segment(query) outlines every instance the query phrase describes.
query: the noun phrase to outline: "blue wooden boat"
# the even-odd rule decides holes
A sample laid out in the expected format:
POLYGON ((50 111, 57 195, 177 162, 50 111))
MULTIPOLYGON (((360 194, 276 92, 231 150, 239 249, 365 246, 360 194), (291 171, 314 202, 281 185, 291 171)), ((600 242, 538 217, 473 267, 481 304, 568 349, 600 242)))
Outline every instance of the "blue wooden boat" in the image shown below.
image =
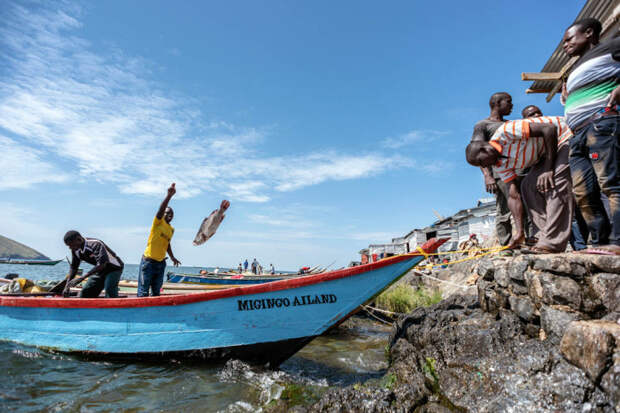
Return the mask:
MULTIPOLYGON (((276 367, 313 339, 344 320, 357 311, 358 307, 370 300, 424 259, 424 254, 417 252, 387 258, 377 262, 335 271, 260 284, 191 294, 140 298, 134 297, 110 299, 100 298, 86 299, 49 296, 45 297, 0 296, 0 340, 82 355, 109 358, 141 358, 196 357, 204 359, 222 360, 233 358, 276 367)), ((431 240, 423 246, 424 252, 433 252, 446 240, 431 240)))
POLYGON ((258 284, 286 279, 290 279, 292 277, 278 276, 252 275, 204 275, 178 274, 170 272, 167 275, 167 281, 173 283, 178 283, 195 284, 221 286, 222 285, 247 285, 258 284))

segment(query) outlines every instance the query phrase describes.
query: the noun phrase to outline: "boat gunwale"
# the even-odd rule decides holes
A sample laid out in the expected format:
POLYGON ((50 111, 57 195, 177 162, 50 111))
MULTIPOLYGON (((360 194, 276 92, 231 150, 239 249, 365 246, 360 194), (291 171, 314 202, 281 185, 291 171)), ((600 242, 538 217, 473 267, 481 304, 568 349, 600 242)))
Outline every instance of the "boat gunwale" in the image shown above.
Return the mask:
MULTIPOLYGON (((304 276, 265 283, 190 294, 149 297, 109 298, 66 298, 58 296, 50 297, 0 297, 0 306, 13 307, 52 308, 101 309, 106 308, 115 309, 145 307, 174 306, 254 294, 280 291, 348 277, 372 271, 404 261, 423 254, 417 251, 410 253, 385 258, 376 262, 319 274, 304 276)), ((428 253, 433 252, 447 240, 445 239, 431 239, 422 245, 421 249, 428 253)))

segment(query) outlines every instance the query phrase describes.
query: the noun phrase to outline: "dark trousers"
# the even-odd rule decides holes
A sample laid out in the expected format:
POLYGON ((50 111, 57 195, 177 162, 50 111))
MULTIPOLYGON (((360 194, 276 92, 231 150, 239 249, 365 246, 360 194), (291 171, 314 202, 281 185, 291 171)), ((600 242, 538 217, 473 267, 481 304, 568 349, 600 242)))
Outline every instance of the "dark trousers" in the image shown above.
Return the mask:
POLYGON ((570 155, 569 160, 574 192, 578 206, 588 227, 591 238, 591 242, 594 246, 609 244, 620 245, 620 142, 620 116, 616 115, 601 118, 576 132, 570 142, 570 155), (607 216, 601 197, 602 192, 609 200, 609 213, 611 220, 607 216))
POLYGON ((144 297, 149 296, 149 288, 151 291, 151 296, 159 296, 163 283, 164 273, 166 265, 165 259, 161 261, 152 260, 143 256, 140 263, 139 272, 137 294, 138 297, 144 297))
POLYGON ((541 174, 545 172, 543 160, 533 166, 521 185, 521 195, 530 212, 533 223, 538 229, 538 240, 536 246, 555 252, 564 252, 570 237, 573 212, 573 201, 570 172, 568 161, 569 147, 563 144, 558 150, 553 170, 554 188, 544 193, 539 192, 536 187, 537 181, 541 174))
POLYGON ((86 283, 83 287, 80 293, 80 298, 94 298, 98 297, 102 290, 105 288, 105 298, 118 298, 118 284, 122 273, 122 269, 120 270, 111 272, 104 275, 94 274, 88 277, 86 283))
MULTIPOLYGON (((495 180, 498 190, 496 194, 496 221, 495 219, 496 234, 500 245, 505 246, 510 243, 512 236, 511 212, 508 206, 508 202, 509 192, 508 185, 499 178, 495 178, 495 180)), ((523 221, 525 237, 533 237, 536 231, 532 222, 527 206, 524 205, 523 221)), ((523 177, 517 177, 517 185, 519 188, 523 177)))
POLYGON ((574 204, 574 212, 572 221, 571 226, 571 236, 569 240, 571 246, 573 250, 577 251, 582 250, 587 248, 587 245, 589 233, 587 224, 584 219, 579 209, 576 204, 576 201, 573 200, 574 204))
POLYGON ((511 215, 507 200, 508 198, 508 190, 507 186, 500 178, 496 178, 495 180, 498 190, 496 193, 496 221, 495 219, 496 234, 500 245, 504 246, 509 245, 512 235, 511 215))

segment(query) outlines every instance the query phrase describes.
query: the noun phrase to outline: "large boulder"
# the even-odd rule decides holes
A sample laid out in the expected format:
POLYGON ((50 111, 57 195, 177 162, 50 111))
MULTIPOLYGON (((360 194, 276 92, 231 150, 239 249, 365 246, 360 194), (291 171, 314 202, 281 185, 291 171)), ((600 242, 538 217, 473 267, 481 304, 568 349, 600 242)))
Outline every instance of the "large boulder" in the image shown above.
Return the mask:
POLYGON ((553 254, 546 255, 538 256, 535 258, 531 258, 530 260, 533 269, 545 272, 549 272, 570 277, 579 280, 583 279, 589 272, 586 267, 586 263, 580 260, 567 259, 565 255, 553 254))
POLYGON ((581 313, 576 312, 565 306, 560 306, 556 305, 552 306, 543 305, 540 309, 540 321, 542 330, 544 331, 547 339, 558 345, 564 334, 566 329, 571 322, 582 319, 581 313))
POLYGON ((606 273, 598 273, 587 279, 587 284, 586 297, 592 304, 589 312, 594 314, 599 313, 620 312, 620 274, 606 273))
POLYGON ((598 383, 601 377, 609 368, 614 362, 614 356, 615 352, 620 352, 620 324, 602 320, 592 320, 590 321, 575 321, 571 323, 566 330, 560 344, 560 349, 562 353, 568 361, 582 369, 594 383, 598 383))

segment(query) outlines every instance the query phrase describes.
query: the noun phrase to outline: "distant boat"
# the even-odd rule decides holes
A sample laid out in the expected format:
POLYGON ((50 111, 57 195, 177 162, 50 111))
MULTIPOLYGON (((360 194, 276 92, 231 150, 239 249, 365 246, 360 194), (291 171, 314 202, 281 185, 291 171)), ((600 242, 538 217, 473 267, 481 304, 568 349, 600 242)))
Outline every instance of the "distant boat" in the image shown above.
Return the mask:
MULTIPOLYGON (((153 297, 101 298, 64 298, 56 296, 0 296, 0 340, 100 358, 150 358, 157 359, 185 357, 218 360, 235 358, 262 365, 276 367, 316 337, 353 315, 362 304, 366 303, 399 279, 426 257, 422 251, 385 258, 376 262, 345 269, 248 286, 234 287, 211 291, 153 297)), ((421 247, 430 254, 446 241, 433 239, 421 247)))
POLYGON ((11 264, 34 265, 55 265, 62 261, 62 259, 58 260, 33 259, 22 259, 4 258, 0 258, 0 264, 11 264))
POLYGON ((277 281, 291 278, 291 276, 252 275, 237 274, 235 275, 204 275, 180 274, 169 272, 167 275, 167 282, 172 283, 194 284, 209 285, 214 285, 218 286, 225 285, 249 285, 277 281))

